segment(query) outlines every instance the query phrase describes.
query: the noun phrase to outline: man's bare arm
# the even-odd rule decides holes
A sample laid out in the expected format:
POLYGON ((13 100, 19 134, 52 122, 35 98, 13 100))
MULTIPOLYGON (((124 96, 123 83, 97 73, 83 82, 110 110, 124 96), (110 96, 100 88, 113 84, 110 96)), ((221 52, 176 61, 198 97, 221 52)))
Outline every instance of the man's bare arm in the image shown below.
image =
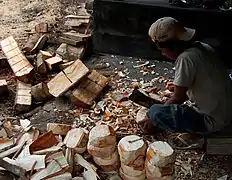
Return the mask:
POLYGON ((165 104, 181 104, 185 102, 187 100, 188 100, 187 94, 186 93, 188 89, 189 88, 184 87, 176 86, 174 88, 174 93, 172 97, 167 101, 166 100, 165 104))

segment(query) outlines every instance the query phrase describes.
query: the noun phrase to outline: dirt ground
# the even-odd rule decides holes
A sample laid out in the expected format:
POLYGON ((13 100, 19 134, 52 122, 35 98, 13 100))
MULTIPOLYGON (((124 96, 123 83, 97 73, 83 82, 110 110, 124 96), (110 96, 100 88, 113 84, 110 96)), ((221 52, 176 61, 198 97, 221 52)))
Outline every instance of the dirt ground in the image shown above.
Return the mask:
MULTIPOLYGON (((0 40, 12 35, 20 45, 24 44, 30 34, 34 33, 34 26, 40 22, 47 22, 54 31, 55 33, 58 32, 64 15, 71 14, 75 14, 75 9, 78 5, 78 1, 72 0, 0 0, 0 16, 1 22, 0 29, 0 40)), ((189 180, 215 180, 220 177, 227 174, 231 175, 232 171, 232 163, 231 158, 226 157, 204 156, 204 151, 178 151, 178 158, 182 163, 186 163, 191 168, 192 176, 190 172, 186 174, 177 166, 177 179, 182 180, 184 179, 189 180)), ((155 64, 154 68, 155 74, 145 75, 138 71, 132 68, 135 63, 140 60, 138 58, 124 57, 109 55, 105 55, 101 56, 94 56, 85 62, 88 67, 97 69, 106 75, 114 75, 114 71, 122 71, 129 69, 130 72, 127 79, 126 77, 124 86, 128 86, 132 79, 136 79, 140 81, 144 80, 148 82, 153 78, 160 75, 172 78, 174 72, 172 64, 150 60, 150 64, 155 64)), ((54 99, 44 104, 37 103, 35 109, 28 113, 19 116, 28 119, 35 125, 43 131, 46 129, 46 124, 49 122, 63 122, 71 125, 75 119, 74 115, 76 108, 72 105, 67 97, 63 97, 54 99)), ((0 78, 6 79, 9 84, 10 93, 8 97, 0 97, 0 116, 11 116, 15 117, 13 106, 14 105, 15 91, 15 82, 16 82, 10 69, 0 70, 0 78)))

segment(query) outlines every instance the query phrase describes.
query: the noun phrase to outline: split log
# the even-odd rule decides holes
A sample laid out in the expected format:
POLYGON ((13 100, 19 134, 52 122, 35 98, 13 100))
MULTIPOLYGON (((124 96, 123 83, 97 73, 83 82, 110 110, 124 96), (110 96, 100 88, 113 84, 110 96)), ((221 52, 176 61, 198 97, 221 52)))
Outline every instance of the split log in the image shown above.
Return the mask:
POLYGON ((94 161, 101 170, 106 172, 118 170, 120 166, 119 156, 117 151, 116 151, 112 154, 113 155, 106 158, 93 157, 93 159, 94 161))
POLYGON ((47 126, 47 131, 51 131, 54 133, 52 134, 61 135, 65 135, 70 131, 72 127, 71 125, 63 124, 52 123, 48 123, 47 126))
POLYGON ((9 37, 1 41, 1 46, 2 50, 7 58, 10 66, 16 77, 20 80, 26 83, 30 81, 31 79, 31 73, 33 69, 33 67, 22 53, 19 48, 16 42, 12 36, 9 37))
POLYGON ((119 141, 118 148, 119 153, 121 162, 122 163, 125 165, 132 167, 139 167, 143 165, 144 165, 147 146, 146 142, 140 137, 136 135, 130 135, 123 138, 119 141))
POLYGON ((145 180, 146 178, 146 176, 147 175, 143 174, 140 176, 135 177, 126 175, 120 167, 120 175, 123 180, 145 180))
POLYGON ((45 60, 46 63, 49 70, 52 70, 57 69, 62 62, 62 58, 61 58, 57 56, 55 57, 49 58, 45 60))
POLYGON ((151 178, 150 179, 162 178, 167 177, 171 177, 173 175, 174 171, 174 164, 169 164, 164 167, 158 167, 153 165, 148 161, 146 160, 145 164, 146 172, 147 176, 151 178))
POLYGON ((87 146, 88 138, 88 133, 83 129, 79 128, 75 128, 75 129, 70 130, 67 134, 64 140, 64 144, 69 148, 73 148, 77 153, 82 153, 86 150, 87 146))
POLYGON ((8 92, 8 89, 6 80, 0 80, 0 95, 2 95, 8 92))
POLYGON ((89 144, 98 148, 103 148, 108 146, 115 145, 116 143, 116 134, 114 130, 111 126, 105 125, 98 125, 91 129, 89 136, 89 144))
POLYGON ((16 96, 15 103, 15 108, 16 112, 24 112, 29 110, 31 106, 32 101, 31 90, 31 86, 30 84, 26 84, 22 82, 18 81, 17 84, 16 96))
POLYGON ((46 84, 42 82, 32 87, 31 92, 32 97, 36 100, 41 101, 50 99, 52 96, 49 92, 47 85, 48 84, 46 84))
POLYGON ((143 175, 146 174, 145 168, 144 165, 143 165, 139 167, 138 167, 134 168, 136 167, 131 167, 123 164, 122 162, 121 164, 121 168, 123 172, 127 175, 131 177, 138 177, 143 175))
POLYGON ((76 60, 75 62, 58 74, 50 81, 47 83, 48 87, 50 94, 51 94, 55 97, 57 97, 65 93, 70 87, 74 85, 86 75, 89 71, 89 70, 80 60, 76 60), (62 84, 62 86, 59 85, 62 84))
POLYGON ((95 157, 104 158, 106 158, 110 156, 115 152, 116 148, 116 144, 107 146, 102 148, 100 148, 93 146, 88 143, 87 146, 87 147, 89 154, 90 154, 95 157))
POLYGON ((46 65, 45 60, 50 58, 53 56, 48 52, 44 51, 40 51, 37 56, 37 63, 36 61, 37 70, 40 74, 44 74, 47 73, 47 69, 46 65))
POLYGON ((169 144, 165 142, 159 141, 153 142, 155 143, 150 144, 147 150, 146 156, 146 160, 149 161, 150 164, 154 166, 161 167, 165 167, 169 164, 173 164, 175 162, 176 158, 176 154, 169 144))

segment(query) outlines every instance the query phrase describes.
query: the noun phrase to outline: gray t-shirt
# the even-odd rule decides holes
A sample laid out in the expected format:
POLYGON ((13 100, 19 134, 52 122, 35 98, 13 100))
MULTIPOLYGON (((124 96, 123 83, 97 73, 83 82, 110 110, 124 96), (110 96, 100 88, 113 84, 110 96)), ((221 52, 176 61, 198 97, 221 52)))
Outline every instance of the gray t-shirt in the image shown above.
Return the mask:
POLYGON ((205 118, 206 124, 210 132, 211 131, 217 131, 229 125, 232 120, 232 83, 229 77, 228 71, 216 54, 213 48, 206 44, 200 42, 196 42, 192 47, 186 50, 177 57, 175 69, 176 67, 174 83, 176 86, 187 87, 188 89, 187 94, 189 99, 195 103, 199 112, 209 116, 205 118))

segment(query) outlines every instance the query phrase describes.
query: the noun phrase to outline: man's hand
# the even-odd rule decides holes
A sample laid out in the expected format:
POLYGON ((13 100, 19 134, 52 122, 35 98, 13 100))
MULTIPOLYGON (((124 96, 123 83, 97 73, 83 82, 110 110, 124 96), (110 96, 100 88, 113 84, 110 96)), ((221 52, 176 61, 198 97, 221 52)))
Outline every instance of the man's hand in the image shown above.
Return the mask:
POLYGON ((173 96, 164 104, 181 104, 187 100, 188 100, 187 94, 186 93, 188 89, 189 88, 177 86, 174 86, 174 92, 173 96))

